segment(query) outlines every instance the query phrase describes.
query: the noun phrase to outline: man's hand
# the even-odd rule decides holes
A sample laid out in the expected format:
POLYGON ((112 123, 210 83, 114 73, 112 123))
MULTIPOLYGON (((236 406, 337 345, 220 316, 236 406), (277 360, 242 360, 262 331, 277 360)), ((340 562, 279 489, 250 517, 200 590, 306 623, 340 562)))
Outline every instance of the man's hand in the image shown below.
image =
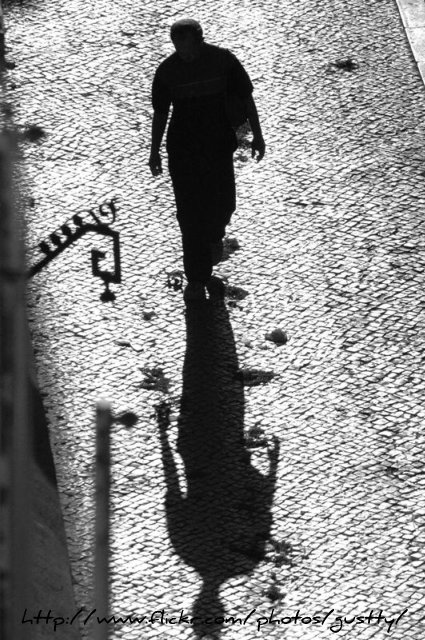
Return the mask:
POLYGON ((148 164, 149 164, 150 169, 153 176, 157 176, 162 173, 162 165, 161 158, 159 152, 155 152, 157 153, 151 153, 148 164))
POLYGON ((261 160, 264 156, 265 152, 265 144, 264 140, 262 136, 254 136, 251 144, 252 154, 252 159, 253 157, 254 159, 256 151, 258 153, 257 158, 257 162, 261 160))

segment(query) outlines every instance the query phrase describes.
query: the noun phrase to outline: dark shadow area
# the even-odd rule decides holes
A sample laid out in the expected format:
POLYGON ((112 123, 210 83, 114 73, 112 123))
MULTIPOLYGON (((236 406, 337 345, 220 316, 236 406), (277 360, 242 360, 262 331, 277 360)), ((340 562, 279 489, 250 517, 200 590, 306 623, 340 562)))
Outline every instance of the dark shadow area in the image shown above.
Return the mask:
MULTIPOLYGON (((29 454, 29 461, 27 485, 28 493, 27 497, 28 511, 26 518, 28 529, 26 542, 28 546, 21 552, 27 554, 28 564, 27 570, 28 590, 27 596, 34 610, 42 609, 47 599, 51 607, 58 611, 66 610, 70 605, 75 607, 65 528, 58 490, 54 460, 49 435, 49 426, 42 395, 38 387, 33 361, 34 357, 29 346, 31 363, 28 378, 28 405, 31 448, 29 454)), ((80 635, 78 627, 67 628, 67 637, 73 640, 80 640, 80 635)), ((20 609, 24 610, 28 603, 25 601, 20 609)))
POLYGON ((39 5, 43 2, 37 1, 39 2, 35 3, 34 0, 3 0, 2 4, 4 9, 11 7, 17 6, 21 7, 30 8, 34 6, 35 5, 39 5))
POLYGON ((48 481, 57 489, 57 482, 54 462, 49 437, 47 420, 40 392, 31 376, 29 382, 30 406, 32 423, 33 453, 34 459, 40 470, 48 481))
POLYGON ((225 305, 206 302, 189 306, 186 311, 187 333, 187 347, 183 371, 183 392, 181 401, 177 450, 183 460, 187 491, 182 491, 173 454, 167 436, 170 406, 165 402, 156 407, 159 427, 166 484, 166 510, 169 536, 175 550, 184 561, 196 570, 203 580, 203 586, 193 606, 192 616, 198 616, 199 620, 194 629, 199 638, 206 634, 218 638, 222 624, 221 616, 239 615, 237 611, 226 612, 219 598, 219 588, 229 578, 250 573, 263 558, 272 523, 271 508, 274 493, 278 455, 278 442, 267 448, 269 460, 269 472, 265 477, 252 466, 251 457, 244 438, 244 402, 243 381, 239 373, 234 337, 225 305), (200 620, 215 619, 206 624, 200 620))

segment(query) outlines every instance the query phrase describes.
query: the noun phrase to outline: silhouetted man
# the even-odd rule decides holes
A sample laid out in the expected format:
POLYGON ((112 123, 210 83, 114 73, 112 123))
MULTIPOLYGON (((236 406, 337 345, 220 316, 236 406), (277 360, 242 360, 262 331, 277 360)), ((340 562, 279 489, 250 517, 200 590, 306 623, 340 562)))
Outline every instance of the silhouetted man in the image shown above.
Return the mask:
POLYGON ((252 156, 260 160, 264 156, 265 146, 255 104, 252 95, 253 88, 250 78, 241 64, 230 51, 204 42, 202 28, 196 20, 184 19, 174 23, 171 28, 171 38, 176 51, 160 64, 155 74, 152 89, 153 118, 151 151, 149 165, 154 177, 162 172, 160 148, 168 117, 169 107, 174 106, 168 130, 166 145, 177 210, 177 217, 182 235, 184 267, 188 283, 184 293, 185 301, 205 299, 205 287, 212 296, 221 293, 222 283, 211 277, 213 265, 221 260, 225 230, 236 207, 233 154, 237 147, 236 135, 229 116, 229 95, 234 95, 243 105, 253 133, 252 156))

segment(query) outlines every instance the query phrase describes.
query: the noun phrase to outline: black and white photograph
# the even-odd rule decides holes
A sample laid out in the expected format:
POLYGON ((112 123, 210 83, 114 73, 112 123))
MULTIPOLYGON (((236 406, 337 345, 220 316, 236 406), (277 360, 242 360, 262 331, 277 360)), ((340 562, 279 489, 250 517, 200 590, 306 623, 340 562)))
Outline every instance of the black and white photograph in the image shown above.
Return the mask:
POLYGON ((420 0, 0 0, 0 637, 5 640, 331 640, 422 640, 425 636, 424 610, 425 524, 425 1, 420 0))

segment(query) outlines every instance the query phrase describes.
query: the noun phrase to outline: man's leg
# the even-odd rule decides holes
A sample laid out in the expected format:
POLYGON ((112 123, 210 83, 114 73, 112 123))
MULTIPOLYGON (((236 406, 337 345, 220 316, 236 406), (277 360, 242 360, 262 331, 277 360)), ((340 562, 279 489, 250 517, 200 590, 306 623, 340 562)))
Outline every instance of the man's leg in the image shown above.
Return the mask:
POLYGON ((235 181, 233 161, 233 152, 222 153, 216 160, 215 165, 215 181, 216 187, 214 208, 210 213, 208 223, 208 234, 210 245, 210 250, 213 264, 217 264, 221 259, 223 252, 223 240, 226 228, 236 207, 236 196, 235 181))
POLYGON ((178 219, 182 235, 183 257, 184 269, 188 282, 201 282, 204 286, 211 276, 212 272, 212 265, 208 238, 204 227, 201 220, 194 220, 192 216, 188 218, 178 214, 178 219))
POLYGON ((196 159, 192 154, 184 153, 169 155, 169 164, 170 174, 172 179, 177 211, 177 218, 180 228, 182 237, 183 257, 184 270, 189 283, 201 283, 203 287, 210 277, 212 272, 212 267, 209 250, 209 246, 205 231, 205 220, 201 218, 201 200, 199 192, 199 181, 196 174, 196 159))

